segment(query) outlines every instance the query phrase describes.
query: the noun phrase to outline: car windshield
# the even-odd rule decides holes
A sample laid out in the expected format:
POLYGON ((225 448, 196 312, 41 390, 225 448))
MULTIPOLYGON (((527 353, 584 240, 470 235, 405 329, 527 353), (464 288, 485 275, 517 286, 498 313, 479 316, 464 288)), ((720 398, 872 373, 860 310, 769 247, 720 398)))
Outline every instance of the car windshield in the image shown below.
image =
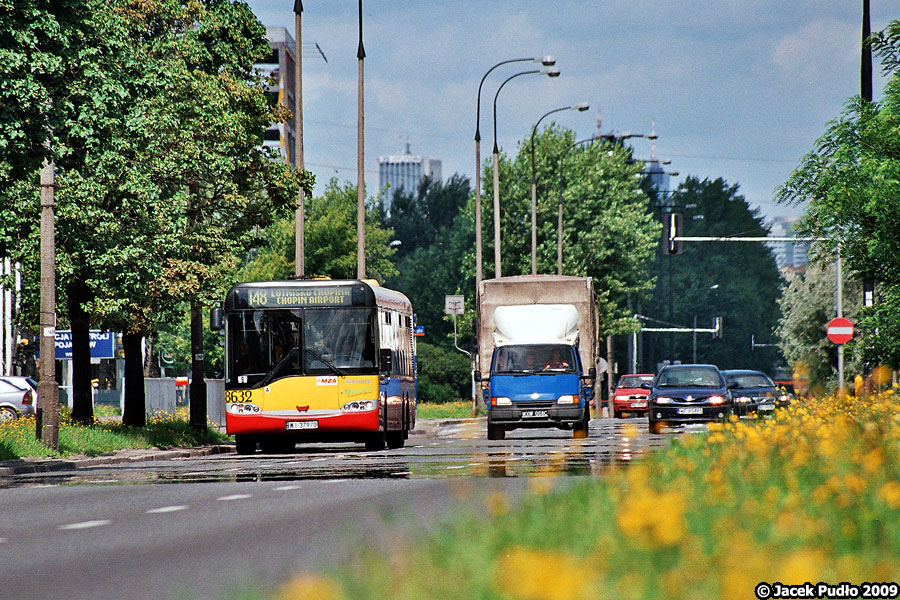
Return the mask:
POLYGON ((545 345, 505 346, 498 348, 495 353, 492 368, 492 373, 561 373, 574 373, 576 364, 573 348, 569 346, 558 344, 549 344, 545 345))
POLYGON ((617 388, 639 388, 642 383, 652 383, 653 379, 653 375, 648 375, 646 376, 622 376, 619 380, 617 388))
POLYGON ((656 384, 657 387, 722 387, 723 383, 720 375, 718 371, 711 368, 699 367, 693 368, 689 367, 687 368, 675 368, 663 370, 658 376, 656 384))
POLYGON ((740 374, 732 374, 725 376, 729 384, 737 384, 738 388, 748 388, 771 387, 775 387, 774 382, 766 375, 762 373, 744 373, 740 374))

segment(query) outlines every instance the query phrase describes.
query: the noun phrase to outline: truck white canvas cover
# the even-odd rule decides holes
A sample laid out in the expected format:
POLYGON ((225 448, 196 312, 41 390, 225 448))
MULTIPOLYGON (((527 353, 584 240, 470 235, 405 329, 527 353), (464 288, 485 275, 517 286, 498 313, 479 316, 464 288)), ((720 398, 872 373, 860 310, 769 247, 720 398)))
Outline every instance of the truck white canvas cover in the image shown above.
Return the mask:
POLYGON ((493 334, 495 347, 517 344, 561 344, 572 345, 577 343, 579 333, 578 329, 579 315, 575 306, 568 304, 532 304, 528 305, 516 305, 498 306, 494 312, 494 329, 493 334))

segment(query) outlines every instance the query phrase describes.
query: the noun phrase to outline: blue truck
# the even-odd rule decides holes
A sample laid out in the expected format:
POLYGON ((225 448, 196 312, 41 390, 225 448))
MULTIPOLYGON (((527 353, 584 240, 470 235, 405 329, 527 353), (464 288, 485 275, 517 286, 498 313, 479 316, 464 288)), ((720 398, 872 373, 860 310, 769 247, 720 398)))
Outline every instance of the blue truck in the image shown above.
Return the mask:
POLYGON ((478 298, 479 324, 478 340, 479 352, 475 379, 481 388, 488 414, 487 439, 502 440, 507 431, 519 428, 558 428, 572 430, 575 438, 586 437, 589 430, 590 404, 596 390, 596 364, 598 348, 596 299, 591 278, 551 275, 526 275, 482 280, 478 298))

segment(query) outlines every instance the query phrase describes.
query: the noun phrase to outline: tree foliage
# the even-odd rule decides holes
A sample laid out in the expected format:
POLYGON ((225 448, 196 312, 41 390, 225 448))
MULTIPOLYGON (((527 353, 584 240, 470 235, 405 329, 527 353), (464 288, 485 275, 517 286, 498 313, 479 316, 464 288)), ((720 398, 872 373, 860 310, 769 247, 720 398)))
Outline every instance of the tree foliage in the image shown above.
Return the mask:
MULTIPOLYGON (((881 300, 892 306, 897 304, 896 293, 900 284, 900 246, 897 242, 897 233, 900 229, 900 61, 900 21, 893 21, 886 30, 876 35, 873 49, 882 58, 885 71, 889 76, 881 102, 870 103, 858 97, 851 99, 840 117, 829 124, 824 134, 778 192, 779 201, 790 203, 805 203, 806 210, 798 229, 809 235, 828 239, 819 246, 819 254, 831 254, 838 244, 849 273, 884 283, 881 300)), ((881 335, 872 337, 866 342, 870 359, 900 367, 900 359, 889 339, 881 335)), ((892 311, 879 309, 870 312, 867 318, 870 331, 897 331, 900 315, 892 311)))
MULTIPOLYGON (((646 305, 645 314, 666 322, 666 326, 691 327, 696 315, 698 328, 712 328, 714 317, 722 317, 724 325, 722 339, 713 339, 709 333, 697 334, 697 361, 716 364, 722 368, 751 368, 771 371, 781 360, 774 348, 764 348, 750 353, 751 334, 757 343, 774 343, 773 333, 778 321, 777 300, 782 282, 771 252, 763 243, 739 242, 728 243, 713 242, 709 243, 684 243, 682 255, 663 254, 657 264, 660 287, 656 298, 646 305), (669 312, 670 296, 672 305, 671 316, 669 312), (668 281, 671 268, 671 289, 668 281)), ((721 178, 712 180, 687 177, 666 201, 670 210, 683 211, 684 235, 721 237, 728 236, 763 237, 768 233, 758 210, 752 210, 743 196, 738 193, 738 186, 729 184, 721 178)), ((684 333, 647 333, 644 344, 655 346, 656 356, 650 358, 651 365, 666 358, 690 363, 693 359, 693 335, 684 333), (669 353, 670 342, 675 355, 669 353)))

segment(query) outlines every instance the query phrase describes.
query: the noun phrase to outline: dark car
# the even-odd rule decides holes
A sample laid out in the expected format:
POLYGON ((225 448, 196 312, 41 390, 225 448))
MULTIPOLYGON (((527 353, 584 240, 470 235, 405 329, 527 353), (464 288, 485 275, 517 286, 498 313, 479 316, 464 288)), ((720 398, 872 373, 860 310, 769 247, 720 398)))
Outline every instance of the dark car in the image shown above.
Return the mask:
POLYGON ((732 391, 734 402, 734 413, 741 417, 755 417, 774 413, 775 408, 789 405, 789 398, 780 392, 772 379, 763 372, 751 370, 726 370, 722 372, 728 384, 732 386, 732 391))
POLYGON ((664 424, 677 424, 707 422, 727 419, 732 413, 733 407, 732 396, 724 377, 715 365, 707 364, 665 365, 657 374, 652 384, 642 384, 650 387, 648 412, 649 428, 651 433, 660 433, 664 424))

